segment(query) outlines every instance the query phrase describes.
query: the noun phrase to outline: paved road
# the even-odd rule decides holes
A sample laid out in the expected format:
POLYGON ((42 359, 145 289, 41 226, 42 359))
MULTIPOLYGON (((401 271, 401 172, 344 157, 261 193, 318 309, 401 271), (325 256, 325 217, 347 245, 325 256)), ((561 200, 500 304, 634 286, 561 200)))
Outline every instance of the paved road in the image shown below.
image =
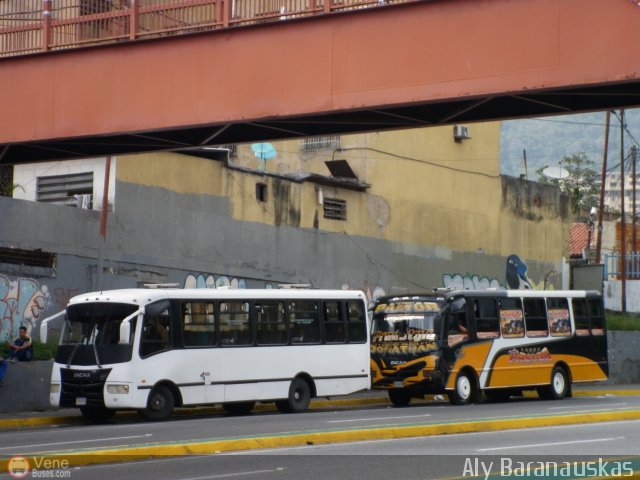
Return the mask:
MULTIPOLYGON (((528 398, 506 402, 456 407, 444 402, 422 402, 407 408, 392 408, 386 402, 365 406, 352 407, 318 403, 312 411, 299 415, 264 412, 241 417, 232 417, 218 413, 181 417, 168 422, 142 422, 131 416, 122 416, 115 422, 105 425, 71 424, 61 428, 42 427, 0 432, 0 454, 5 460, 3 466, 15 455, 42 456, 57 452, 58 458, 65 458, 77 464, 116 461, 128 459, 190 454, 209 454, 220 452, 371 440, 408 438, 447 434, 531 428, 547 425, 580 424, 615 420, 626 421, 640 419, 640 396, 637 391, 625 391, 636 395, 611 395, 598 391, 559 401, 544 401, 528 398)), ((371 398, 364 396, 361 400, 370 402, 371 398)))

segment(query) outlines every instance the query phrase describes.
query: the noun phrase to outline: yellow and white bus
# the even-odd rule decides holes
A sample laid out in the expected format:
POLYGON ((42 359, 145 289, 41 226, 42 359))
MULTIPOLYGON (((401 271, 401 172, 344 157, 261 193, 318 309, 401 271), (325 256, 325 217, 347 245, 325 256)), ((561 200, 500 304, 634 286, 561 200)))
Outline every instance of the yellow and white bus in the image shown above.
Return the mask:
POLYGON ((282 412, 304 412, 311 398, 350 394, 370 387, 369 350, 369 335, 365 294, 361 291, 293 289, 174 289, 126 289, 83 294, 72 298, 64 311, 42 322, 41 339, 46 342, 48 323, 64 315, 60 341, 52 371, 50 399, 53 406, 79 408, 86 418, 96 421, 108 420, 117 410, 137 410, 148 420, 168 419, 175 407, 220 404, 231 414, 249 413, 256 401, 273 402, 282 412))
POLYGON ((536 390, 542 399, 559 399, 571 395, 571 383, 607 380, 608 374, 607 343, 604 306, 601 295, 594 291, 489 290, 437 291, 427 294, 389 296, 379 299, 373 309, 371 351, 372 389, 388 389, 389 400, 396 406, 408 405, 413 397, 421 397, 427 394, 447 394, 453 405, 479 402, 486 397, 503 399, 526 390, 536 390))

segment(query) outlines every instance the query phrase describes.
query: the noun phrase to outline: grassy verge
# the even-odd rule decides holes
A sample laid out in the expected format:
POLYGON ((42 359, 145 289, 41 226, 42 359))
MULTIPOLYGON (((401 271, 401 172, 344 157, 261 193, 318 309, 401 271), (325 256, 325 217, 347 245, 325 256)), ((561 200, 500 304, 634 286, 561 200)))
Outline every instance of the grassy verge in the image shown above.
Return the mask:
POLYGON ((624 314, 619 312, 607 311, 606 314, 607 330, 624 330, 628 331, 633 330, 640 330, 640 314, 634 313, 628 313, 624 314))

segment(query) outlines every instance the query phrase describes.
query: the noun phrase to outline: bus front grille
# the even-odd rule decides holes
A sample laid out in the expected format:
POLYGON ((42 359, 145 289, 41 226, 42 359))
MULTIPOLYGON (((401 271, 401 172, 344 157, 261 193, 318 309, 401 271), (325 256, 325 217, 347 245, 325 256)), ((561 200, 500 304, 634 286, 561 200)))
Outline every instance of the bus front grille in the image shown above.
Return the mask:
POLYGON ((103 392, 105 381, 109 374, 111 369, 81 370, 65 369, 61 369, 61 390, 60 407, 75 407, 84 405, 94 407, 104 407, 104 402, 103 392))

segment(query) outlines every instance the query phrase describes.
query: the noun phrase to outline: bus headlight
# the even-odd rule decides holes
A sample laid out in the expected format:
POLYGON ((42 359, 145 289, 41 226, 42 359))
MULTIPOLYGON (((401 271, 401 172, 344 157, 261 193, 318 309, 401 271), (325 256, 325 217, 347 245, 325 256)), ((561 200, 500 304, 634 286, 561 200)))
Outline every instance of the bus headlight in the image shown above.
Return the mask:
POLYGON ((119 384, 110 384, 112 385, 107 385, 107 393, 112 394, 128 394, 129 392, 129 385, 119 384))
POLYGON ((60 384, 56 383, 52 383, 54 384, 50 384, 50 394, 56 394, 60 392, 60 384))

